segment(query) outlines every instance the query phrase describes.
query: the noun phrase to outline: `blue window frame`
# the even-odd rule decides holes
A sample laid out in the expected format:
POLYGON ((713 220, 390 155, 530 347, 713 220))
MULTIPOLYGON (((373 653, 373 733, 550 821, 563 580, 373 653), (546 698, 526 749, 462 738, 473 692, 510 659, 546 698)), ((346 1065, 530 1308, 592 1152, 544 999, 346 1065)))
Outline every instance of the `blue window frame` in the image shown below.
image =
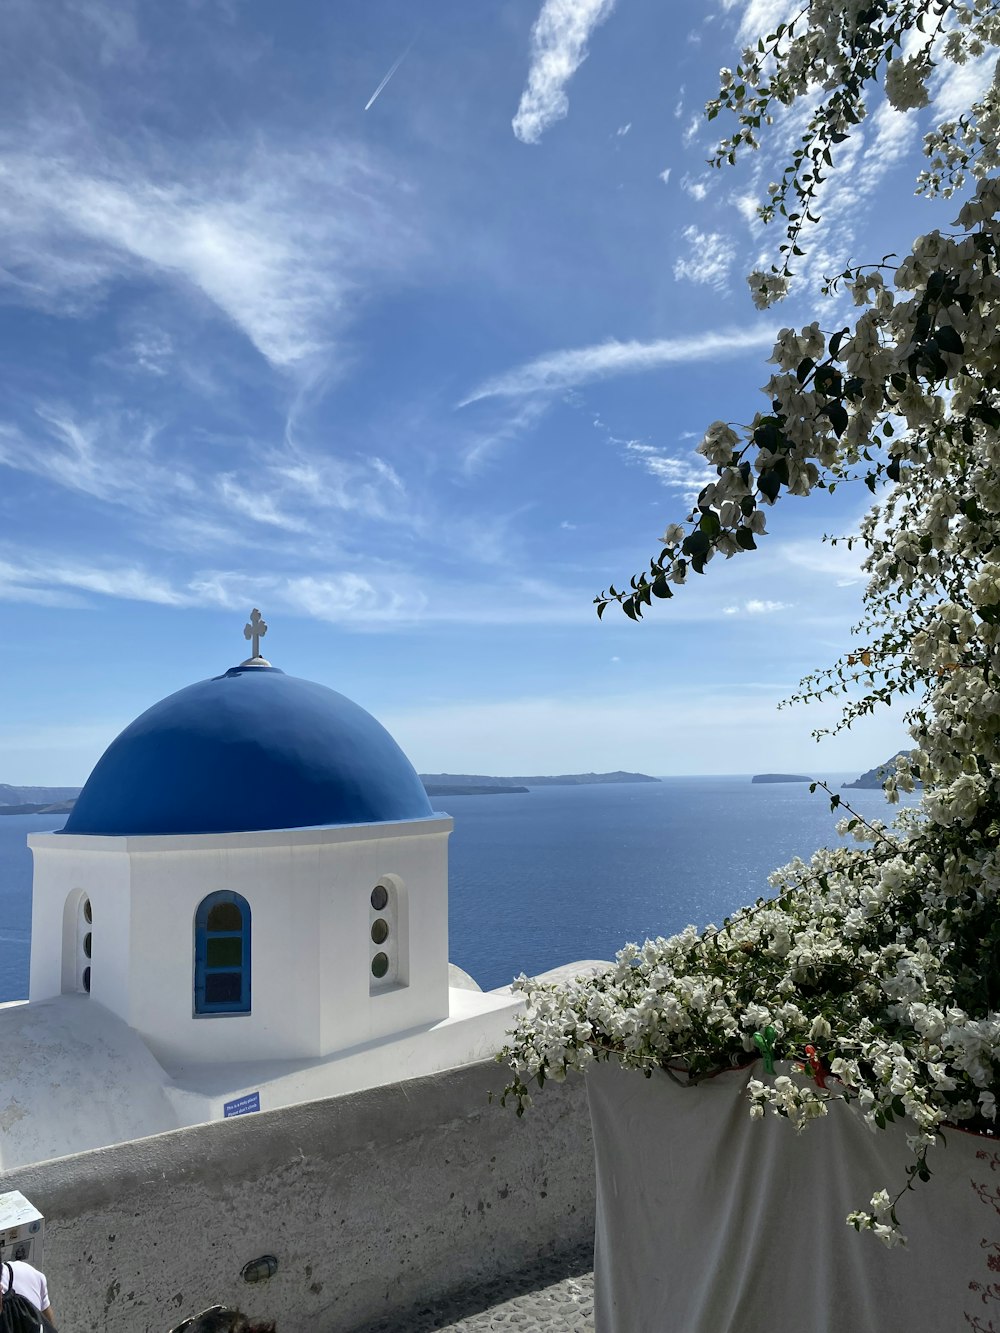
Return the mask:
POLYGON ((195 919, 195 963, 194 1014, 250 1013, 251 1008, 251 913, 248 901, 232 891, 218 891, 205 898, 198 907, 195 919))

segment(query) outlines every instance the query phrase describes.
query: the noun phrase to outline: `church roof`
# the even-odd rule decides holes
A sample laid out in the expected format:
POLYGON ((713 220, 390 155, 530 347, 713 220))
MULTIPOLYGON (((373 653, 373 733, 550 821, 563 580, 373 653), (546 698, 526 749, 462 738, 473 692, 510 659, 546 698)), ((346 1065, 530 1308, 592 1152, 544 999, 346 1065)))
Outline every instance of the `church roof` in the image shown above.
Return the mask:
POLYGON ((94 769, 66 822, 65 833, 120 836, 194 834, 402 821, 431 817, 432 811, 419 777, 393 738, 370 714, 342 695, 322 685, 289 675, 256 659, 174 693, 144 712, 113 741, 94 769))

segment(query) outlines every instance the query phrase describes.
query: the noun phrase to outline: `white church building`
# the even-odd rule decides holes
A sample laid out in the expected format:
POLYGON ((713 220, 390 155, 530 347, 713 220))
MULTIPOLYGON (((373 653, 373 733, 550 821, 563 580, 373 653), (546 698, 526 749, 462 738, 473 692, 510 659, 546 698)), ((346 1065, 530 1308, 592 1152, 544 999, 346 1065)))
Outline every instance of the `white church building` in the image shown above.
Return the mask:
POLYGON ((60 832, 29 835, 34 864, 29 1001, 0 1006, 4 1077, 0 1086, 0 1167, 7 1168, 235 1114, 352 1092, 482 1059, 500 1049, 520 1003, 507 988, 486 994, 448 961, 448 840, 453 820, 432 810, 417 773, 387 731, 361 707, 323 685, 287 675, 260 655, 259 638, 267 629, 256 611, 246 634, 254 639, 251 659, 156 702, 121 733, 99 760, 60 832))

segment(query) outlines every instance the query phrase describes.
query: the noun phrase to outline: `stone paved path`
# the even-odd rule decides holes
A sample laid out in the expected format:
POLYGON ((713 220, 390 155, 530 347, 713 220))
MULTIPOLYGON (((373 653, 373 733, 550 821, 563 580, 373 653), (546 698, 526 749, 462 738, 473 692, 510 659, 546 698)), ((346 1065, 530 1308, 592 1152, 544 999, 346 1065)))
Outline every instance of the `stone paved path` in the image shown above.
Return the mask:
POLYGON ((593 1245, 576 1253, 542 1261, 513 1278, 498 1279, 418 1308, 405 1317, 385 1320, 369 1325, 361 1333, 491 1333, 593 1333, 593 1245))

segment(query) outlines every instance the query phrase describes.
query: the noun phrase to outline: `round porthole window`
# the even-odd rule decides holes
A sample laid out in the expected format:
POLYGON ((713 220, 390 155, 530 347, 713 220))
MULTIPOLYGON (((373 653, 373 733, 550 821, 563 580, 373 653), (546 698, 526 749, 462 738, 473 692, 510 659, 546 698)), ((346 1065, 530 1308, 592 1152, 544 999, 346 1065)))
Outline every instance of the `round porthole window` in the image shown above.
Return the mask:
POLYGON ((83 909, 84 920, 88 924, 92 924, 92 905, 88 897, 84 902, 83 909))
POLYGON ((82 975, 82 983, 84 991, 89 994, 91 989, 91 969, 89 966, 84 968, 82 975))
POLYGON ((371 939, 376 944, 383 944, 388 937, 389 933, 389 927, 387 921, 383 918, 378 918, 373 923, 371 927, 371 939))
POLYGON ((371 970, 374 977, 378 979, 382 978, 387 974, 389 966, 389 960, 387 955, 383 952, 379 952, 373 958, 371 964, 371 970))
POLYGON ((371 896, 371 905, 376 911, 380 911, 384 910, 388 902, 388 893, 385 887, 381 885, 377 885, 372 891, 371 896))
POLYGON ((92 935, 89 931, 84 935, 83 946, 83 950, 86 958, 90 959, 92 955, 92 935))

